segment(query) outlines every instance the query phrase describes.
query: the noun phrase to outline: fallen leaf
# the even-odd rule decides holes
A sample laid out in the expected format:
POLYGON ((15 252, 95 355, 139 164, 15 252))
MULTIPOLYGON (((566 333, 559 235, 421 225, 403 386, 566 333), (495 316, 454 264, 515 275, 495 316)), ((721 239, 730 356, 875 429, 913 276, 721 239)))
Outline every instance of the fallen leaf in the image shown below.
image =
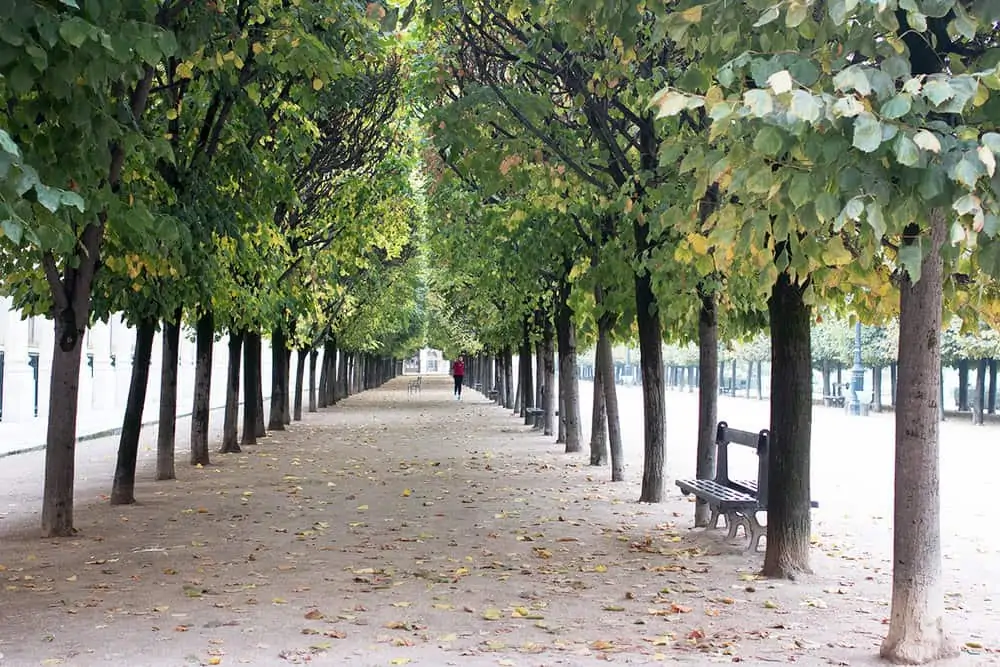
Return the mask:
POLYGON ((491 608, 483 611, 482 614, 482 618, 486 620, 494 621, 499 620, 503 617, 503 613, 498 609, 491 608))
POLYGON ((391 665, 404 665, 412 661, 411 659, 406 657, 402 657, 398 658, 395 658, 389 661, 391 665))
POLYGON ((312 609, 306 613, 304 617, 309 620, 320 620, 324 618, 324 614, 317 609, 312 609))

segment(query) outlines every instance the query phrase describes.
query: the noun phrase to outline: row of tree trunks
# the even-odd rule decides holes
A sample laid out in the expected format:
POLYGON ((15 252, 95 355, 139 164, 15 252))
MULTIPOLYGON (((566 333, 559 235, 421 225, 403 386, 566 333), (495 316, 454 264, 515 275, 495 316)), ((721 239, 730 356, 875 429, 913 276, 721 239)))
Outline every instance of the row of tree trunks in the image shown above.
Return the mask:
POLYGON ((179 351, 180 332, 183 312, 182 308, 176 308, 172 319, 164 319, 163 324, 161 383, 158 432, 157 437, 157 466, 156 479, 162 481, 175 479, 176 420, 177 404, 179 351))

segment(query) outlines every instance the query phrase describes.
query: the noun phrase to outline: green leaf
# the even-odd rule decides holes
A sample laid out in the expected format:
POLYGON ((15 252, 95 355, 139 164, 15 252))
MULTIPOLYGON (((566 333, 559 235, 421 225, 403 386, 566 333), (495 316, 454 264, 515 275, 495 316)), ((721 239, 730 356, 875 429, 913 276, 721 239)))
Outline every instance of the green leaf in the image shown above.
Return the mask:
POLYGON ((823 192, 817 197, 814 205, 817 216, 823 223, 834 219, 840 213, 840 206, 839 199, 834 195, 827 192, 823 192))
POLYGON ((923 93, 928 100, 932 102, 935 106, 939 106, 943 103, 955 96, 955 92, 949 82, 943 78, 935 78, 926 82, 923 88, 923 93))
POLYGON ((788 190, 789 198, 797 210, 802 207, 812 199, 812 183, 808 174, 798 173, 791 179, 788 190))
POLYGON ((764 12, 761 15, 753 25, 754 28, 758 28, 766 25, 776 20, 780 16, 779 10, 777 5, 776 5, 769 8, 764 12))
POLYGON ((76 9, 80 9, 79 5, 77 4, 76 0, 60 0, 60 4, 76 9))
POLYGON ((39 183, 34 186, 38 203, 52 213, 56 212, 59 208, 61 199, 60 192, 56 189, 50 188, 39 183))
POLYGON ((916 144, 906 135, 900 132, 894 145, 894 149, 896 156, 898 162, 905 166, 914 166, 919 162, 920 156, 919 150, 916 144))
POLYGON ((757 135, 753 144, 754 149, 759 152, 772 158, 782 152, 783 144, 783 138, 781 132, 772 126, 765 126, 757 135))
POLYGON ((853 90, 866 97, 872 92, 871 84, 865 70, 861 67, 857 65, 851 65, 834 76, 833 82, 837 90, 848 92, 853 90))
POLYGON ((809 92, 800 89, 793 91, 791 98, 790 111, 791 115, 800 118, 808 123, 815 123, 820 117, 822 109, 821 104, 817 98, 809 92))
POLYGON ((886 224, 881 207, 876 200, 866 206, 866 218, 876 237, 880 241, 885 234, 886 228, 886 224))
POLYGON ((60 23, 59 30, 60 36, 69 44, 74 47, 80 47, 88 38, 92 33, 94 29, 91 24, 79 17, 72 17, 60 23))
POLYGON ((743 99, 744 103, 749 109, 752 115, 759 118, 771 113, 773 109, 773 99, 771 95, 768 91, 761 89, 752 89, 744 93, 743 99))
POLYGON ((903 116, 910 112, 911 108, 911 96, 905 93, 901 93, 896 95, 883 105, 880 110, 882 117, 888 119, 895 119, 903 116))
POLYGON ((878 149, 882 141, 882 127, 879 121, 869 112, 864 112, 855 119, 854 126, 854 130, 853 145, 860 150, 869 153, 873 152, 878 149))
POLYGON ((978 178, 985 172, 980 167, 981 164, 978 159, 974 160, 965 155, 951 170, 950 177, 955 181, 963 185, 970 190, 974 189, 978 178))
POLYGON ((15 245, 19 245, 22 239, 24 230, 21 224, 12 218, 6 218, 0 222, 3 232, 15 245))
POLYGON ((0 148, 5 152, 17 160, 21 160, 21 153, 19 148, 7 132, 0 128, 0 148))

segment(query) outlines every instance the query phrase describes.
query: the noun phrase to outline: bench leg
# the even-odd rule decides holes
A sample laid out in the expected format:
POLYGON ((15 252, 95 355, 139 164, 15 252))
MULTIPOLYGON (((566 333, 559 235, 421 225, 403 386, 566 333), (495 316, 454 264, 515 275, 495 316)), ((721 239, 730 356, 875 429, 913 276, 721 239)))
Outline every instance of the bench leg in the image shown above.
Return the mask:
POLYGON ((706 529, 712 530, 716 529, 720 526, 718 526, 719 519, 721 515, 718 508, 711 508, 711 513, 709 521, 706 529))
POLYGON ((746 524, 742 516, 736 512, 730 512, 725 515, 726 523, 728 528, 727 539, 732 541, 737 536, 739 527, 743 526, 745 535, 749 534, 746 524))
POLYGON ((745 527, 750 528, 747 532, 749 536, 749 541, 746 550, 755 552, 759 551, 760 539, 766 537, 766 526, 761 525, 757 519, 756 512, 752 511, 743 516, 745 523, 745 527))

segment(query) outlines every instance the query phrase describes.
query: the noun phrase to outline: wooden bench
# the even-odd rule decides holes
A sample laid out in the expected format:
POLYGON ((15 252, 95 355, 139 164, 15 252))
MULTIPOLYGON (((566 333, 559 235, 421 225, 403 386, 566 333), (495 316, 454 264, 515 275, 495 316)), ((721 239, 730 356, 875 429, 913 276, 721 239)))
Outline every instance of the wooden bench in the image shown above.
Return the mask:
POLYGON ((474 387, 474 390, 481 393, 482 391, 482 387, 483 387, 482 383, 475 383, 474 387))
POLYGON ((498 390, 494 389, 487 391, 487 397, 491 400, 496 400, 496 399, 499 394, 498 390))
POLYGON ((421 390, 422 380, 422 376, 418 376, 415 380, 411 380, 408 384, 407 390, 409 395, 416 394, 420 394, 421 390))
POLYGON ((532 407, 530 408, 526 408, 525 412, 528 419, 528 423, 536 429, 541 428, 544 424, 544 409, 532 407))
MULTIPOLYGON (((749 540, 747 551, 758 551, 761 538, 766 536, 766 526, 761 525, 756 517, 758 512, 767 512, 769 431, 765 429, 755 433, 728 428, 727 422, 718 422, 716 436, 717 457, 715 478, 711 480, 676 480, 677 484, 685 495, 694 495, 708 503, 711 510, 709 529, 717 528, 720 515, 725 518, 728 529, 727 539, 736 538, 739 527, 743 527, 744 534, 749 540), (756 480, 729 480, 728 456, 730 443, 754 448, 758 458, 758 471, 756 480)), ((812 500, 809 505, 815 509, 819 504, 812 500)))
POLYGON ((718 422, 716 434, 717 458, 715 479, 711 480, 695 479, 675 481, 685 495, 693 495, 707 503, 711 510, 709 529, 717 528, 719 516, 725 517, 728 528, 728 539, 735 538, 739 527, 743 526, 744 532, 749 539, 748 550, 757 550, 760 540, 766 533, 766 528, 757 521, 756 515, 758 511, 767 511, 767 491, 769 432, 764 429, 756 433, 728 428, 727 422, 718 422), (728 468, 728 446, 732 443, 754 448, 758 457, 758 472, 756 480, 730 480, 728 468))

